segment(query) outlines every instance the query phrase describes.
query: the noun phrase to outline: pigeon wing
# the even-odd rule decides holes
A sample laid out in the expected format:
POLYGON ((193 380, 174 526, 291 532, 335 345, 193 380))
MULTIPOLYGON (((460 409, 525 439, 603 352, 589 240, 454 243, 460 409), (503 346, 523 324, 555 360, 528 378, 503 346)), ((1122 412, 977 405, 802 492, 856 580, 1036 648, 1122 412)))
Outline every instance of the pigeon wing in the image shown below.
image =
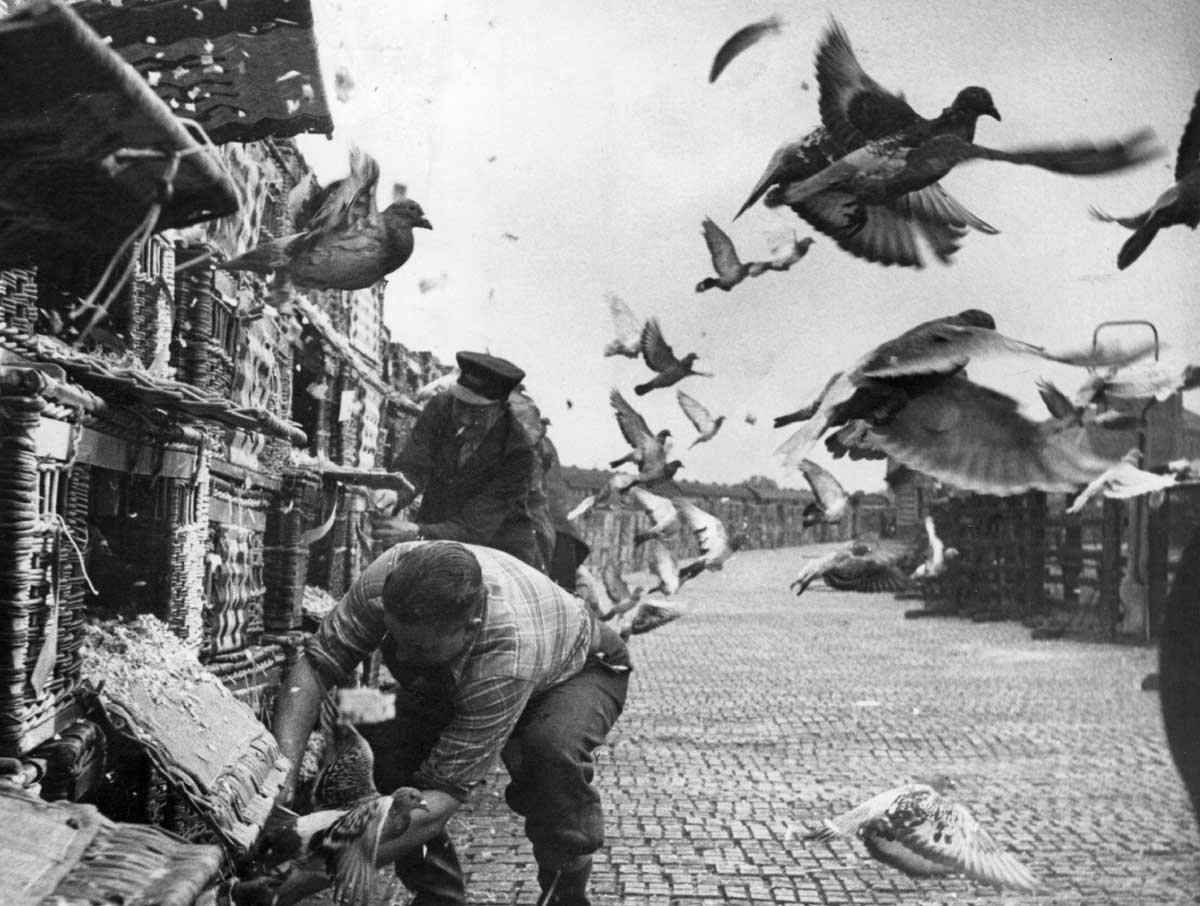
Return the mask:
POLYGON ((1029 420, 1019 413, 1017 403, 1009 397, 956 375, 916 396, 886 420, 872 426, 870 442, 909 467, 966 490, 1005 496, 1032 490, 1052 492, 1070 491, 1091 480, 1111 464, 1081 445, 1075 435, 1029 420))
POLYGON ((607 594, 614 604, 629 599, 631 595, 631 591, 627 583, 621 574, 620 567, 615 563, 610 563, 605 568, 602 575, 603 583, 607 594))
POLYGON ((635 486, 630 489, 628 493, 638 506, 651 520, 655 527, 666 527, 676 520, 676 506, 674 502, 657 494, 651 492, 640 486, 635 486))
POLYGON ((726 40, 718 50, 714 58, 709 75, 709 82, 713 84, 732 60, 766 36, 780 31, 783 22, 774 15, 741 28, 726 40))
POLYGON ((820 91, 819 105, 822 121, 840 145, 847 151, 861 147, 866 141, 884 137, 923 120, 900 95, 887 91, 864 71, 855 56, 848 37, 839 24, 831 19, 818 50, 816 60, 817 78, 820 91))
POLYGON ((375 864, 380 838, 393 801, 391 796, 382 796, 354 808, 331 826, 326 837, 326 844, 333 852, 330 858, 334 880, 334 902, 342 906, 354 906, 370 902, 375 874, 375 864))
POLYGON ((1040 378, 1037 382, 1038 392, 1052 417, 1061 419, 1072 418, 1076 413, 1076 408, 1069 398, 1050 381, 1040 378))
POLYGON ((701 552, 710 559, 723 555, 728 549, 728 541, 726 529, 722 521, 690 501, 681 499, 674 503, 680 516, 697 539, 701 552))
POLYGON ((908 577, 893 564, 881 561, 872 555, 847 557, 825 570, 823 577, 826 585, 836 590, 869 593, 896 591, 909 586, 908 577))
POLYGON ((741 263, 734 246, 727 234, 713 221, 706 217, 702 223, 703 235, 710 254, 712 264, 717 274, 723 278, 734 279, 738 276, 741 268, 741 263))
POLYGON ((699 433, 704 434, 712 430, 715 426, 714 421, 708 409, 692 397, 681 390, 677 390, 677 400, 682 410, 688 419, 699 433))
POLYGON ((379 168, 376 160, 353 144, 350 150, 350 175, 332 183, 317 196, 315 212, 305 227, 308 232, 325 232, 337 229, 354 229, 376 213, 375 192, 379 176, 379 168))
POLYGON ((1175 177, 1176 181, 1181 180, 1200 165, 1200 90, 1194 98, 1193 106, 1189 118, 1182 135, 1176 158, 1175 177))
POLYGON ((634 313, 628 305, 615 294, 609 293, 606 298, 615 330, 615 338, 604 351, 606 355, 620 354, 635 358, 639 355, 643 323, 634 313))
POLYGON ((891 828, 897 843, 919 856, 964 874, 979 882, 1029 891, 1037 890, 1041 886, 1035 876, 988 833, 962 804, 947 801, 935 795, 926 798, 924 807, 893 817, 891 828))
POLYGON ((672 349, 666 342, 662 335, 661 328, 656 318, 649 318, 644 325, 641 340, 642 355, 648 367, 657 372, 662 372, 679 363, 672 349))
POLYGON ((614 388, 610 392, 610 403, 614 411, 618 425, 625 440, 633 448, 641 450, 648 439, 653 442, 655 438, 644 419, 627 401, 618 390, 614 388))

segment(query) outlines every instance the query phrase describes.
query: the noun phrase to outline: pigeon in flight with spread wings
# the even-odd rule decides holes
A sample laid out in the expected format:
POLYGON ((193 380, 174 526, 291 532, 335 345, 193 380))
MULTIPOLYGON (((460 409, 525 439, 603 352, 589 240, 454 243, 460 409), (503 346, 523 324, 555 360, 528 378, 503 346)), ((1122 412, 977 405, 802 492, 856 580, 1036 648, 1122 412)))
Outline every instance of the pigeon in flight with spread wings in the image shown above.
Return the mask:
POLYGON ((1200 365, 1187 365, 1180 368, 1168 367, 1157 361, 1144 361, 1124 367, 1104 369, 1090 375, 1076 392, 1075 404, 1082 406, 1120 401, 1142 401, 1152 398, 1161 403, 1176 393, 1200 387, 1200 365))
POLYGON ((1192 109, 1178 148, 1174 174, 1176 182, 1159 197, 1149 209, 1140 213, 1124 217, 1115 217, 1093 207, 1091 211, 1093 217, 1103 222, 1114 222, 1134 231, 1118 252, 1117 266, 1122 271, 1139 258, 1161 229, 1176 225, 1185 225, 1195 230, 1200 223, 1200 90, 1193 100, 1192 109))
POLYGON ((844 193, 854 220, 866 217, 862 205, 887 203, 935 184, 957 165, 974 159, 993 160, 1039 167, 1054 172, 1079 176, 1111 173, 1146 162, 1161 154, 1161 149, 1151 145, 1153 134, 1144 129, 1123 139, 1096 144, 1088 141, 1001 151, 973 143, 977 117, 985 115, 1001 119, 988 90, 975 85, 962 89, 949 107, 933 120, 918 116, 902 98, 884 91, 861 69, 840 26, 832 21, 816 60, 822 121, 837 141, 852 149, 821 171, 781 187, 772 200, 776 203, 795 204, 828 192, 844 193), (863 122, 870 124, 871 134, 863 133, 863 122))
POLYGON ((1108 499, 1127 499, 1163 490, 1174 485, 1177 481, 1173 475, 1161 475, 1141 469, 1142 453, 1134 447, 1118 462, 1106 470, 1089 483, 1066 510, 1067 515, 1079 513, 1093 497, 1102 493, 1108 499))
POLYGON ((711 440, 718 432, 725 420, 725 415, 713 417, 708 409, 681 389, 677 389, 677 400, 683 412, 698 432, 697 436, 688 447, 690 449, 700 443, 711 440))
POLYGON ((891 556, 877 553, 866 543, 855 541, 851 545, 839 548, 825 555, 808 559, 802 565, 790 587, 798 598, 818 579, 823 579, 828 587, 841 591, 871 592, 894 591, 908 587, 908 577, 897 566, 891 556))
POLYGON ((672 478, 682 464, 679 460, 667 461, 666 442, 670 432, 665 428, 656 435, 651 433, 645 420, 624 398, 615 388, 610 391, 610 402, 623 436, 632 449, 628 454, 610 462, 610 467, 615 468, 626 462, 634 463, 638 468, 637 484, 651 485, 672 478))
MULTIPOLYGON (((998 231, 968 210, 936 183, 884 203, 864 203, 840 186, 833 186, 792 203, 782 197, 788 187, 821 173, 834 162, 871 141, 882 139, 900 129, 936 122, 921 118, 901 96, 886 91, 862 70, 841 27, 833 21, 824 33, 817 55, 818 74, 822 74, 822 117, 837 124, 836 130, 822 124, 800 138, 781 145, 771 157, 764 172, 734 219, 765 195, 768 208, 786 204, 814 228, 834 239, 843 250, 870 262, 916 268, 924 267, 920 246, 923 239, 942 263, 949 263, 969 229, 992 235, 998 231)), ((975 120, 980 113, 968 96, 945 110, 939 119, 943 124, 953 121, 969 141, 973 137, 975 120)))
POLYGON ((1137 430, 1141 423, 1141 417, 1115 410, 1100 411, 1093 403, 1076 404, 1051 382, 1040 378, 1037 382, 1038 392, 1051 416, 1065 427, 1073 425, 1081 427, 1094 426, 1111 430, 1137 430))
POLYGON ((724 564, 738 549, 740 540, 731 539, 723 522, 717 517, 687 499, 677 499, 675 504, 681 518, 696 539, 700 551, 699 556, 678 567, 679 582, 690 580, 707 570, 720 571, 724 564))
POLYGON ((696 284, 695 291, 699 293, 715 288, 728 292, 748 277, 757 277, 768 271, 785 271, 804 257, 814 241, 809 237, 793 240, 774 246, 775 257, 766 261, 742 262, 731 239, 714 221, 706 217, 702 224, 703 233, 717 277, 704 277, 696 284))
POLYGON ((680 526, 679 514, 674 501, 636 486, 629 490, 627 496, 633 499, 638 508, 650 518, 652 524, 648 529, 635 533, 633 540, 634 547, 647 541, 675 534, 680 526))
POLYGON ((315 211, 302 231, 271 240, 219 265, 221 269, 250 271, 262 274, 275 272, 296 287, 313 289, 356 290, 372 286, 407 262, 414 249, 413 228, 433 229, 419 204, 410 198, 399 198, 381 212, 376 208, 375 191, 379 176, 378 164, 369 155, 355 147, 351 149, 351 172, 349 176, 330 185, 315 201, 315 211))
POLYGON ((802 515, 804 528, 823 523, 835 524, 841 521, 849 505, 849 498, 842 485, 830 471, 809 459, 803 459, 798 467, 805 477, 814 495, 814 500, 806 506, 802 515))
POLYGON ((914 877, 962 874, 980 883, 1026 891, 1036 891, 1042 886, 1036 877, 1014 856, 1003 848, 979 823, 965 806, 943 796, 930 785, 910 784, 880 793, 858 806, 825 822, 824 827, 804 835, 805 842, 826 842, 838 837, 858 837, 875 859, 914 877))
POLYGON ((623 615, 637 607, 641 600, 644 588, 640 585, 631 590, 628 584, 622 575, 619 565, 615 563, 610 563, 604 568, 602 575, 605 591, 611 602, 610 609, 600 618, 606 621, 623 615))
POLYGON ((663 337, 660 326, 656 318, 649 318, 646 323, 642 335, 641 343, 643 357, 647 366, 657 373, 653 378, 646 382, 635 386, 634 390, 637 395, 643 395, 654 389, 668 387, 689 376, 712 376, 711 374, 694 370, 692 366, 698 357, 697 353, 691 352, 679 360, 663 337))
POLYGON ((609 292, 606 297, 616 336, 606 346, 604 352, 605 357, 619 355, 636 359, 641 355, 641 340, 645 322, 634 314, 631 308, 619 297, 609 292))
POLYGON ((781 31, 783 24, 779 16, 773 15, 743 27, 730 36, 717 51, 710 70, 709 79, 710 84, 714 82, 724 70, 735 58, 768 35, 777 34, 781 31))
MULTIPOLYGON (((1080 444, 1077 434, 1055 420, 1039 423, 1027 419, 1012 398, 969 381, 962 371, 973 357, 1002 354, 1031 356, 1073 365, 1094 367, 1124 363, 1145 356, 1152 348, 1146 344, 1130 350, 1101 349, 1058 353, 1001 335, 989 313, 971 308, 958 314, 925 322, 871 350, 846 372, 835 373, 818 396, 796 411, 777 418, 776 425, 805 422, 778 450, 789 466, 796 466, 828 429, 863 421, 867 445, 935 478, 975 492, 1008 495, 1030 490, 1067 491, 1090 481, 1111 464, 1080 444)), ((837 457, 848 453, 833 434, 825 443, 837 457)))

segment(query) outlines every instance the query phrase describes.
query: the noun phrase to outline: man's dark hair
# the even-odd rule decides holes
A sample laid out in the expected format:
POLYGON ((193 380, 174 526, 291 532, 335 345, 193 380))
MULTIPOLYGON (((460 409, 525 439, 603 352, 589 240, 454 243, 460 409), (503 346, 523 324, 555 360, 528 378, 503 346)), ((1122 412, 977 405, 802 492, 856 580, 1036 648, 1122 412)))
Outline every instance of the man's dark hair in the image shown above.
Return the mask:
POLYGON ((385 580, 381 597, 385 611, 401 623, 460 623, 477 616, 487 595, 478 561, 463 545, 448 541, 434 541, 416 548, 404 555, 385 580))

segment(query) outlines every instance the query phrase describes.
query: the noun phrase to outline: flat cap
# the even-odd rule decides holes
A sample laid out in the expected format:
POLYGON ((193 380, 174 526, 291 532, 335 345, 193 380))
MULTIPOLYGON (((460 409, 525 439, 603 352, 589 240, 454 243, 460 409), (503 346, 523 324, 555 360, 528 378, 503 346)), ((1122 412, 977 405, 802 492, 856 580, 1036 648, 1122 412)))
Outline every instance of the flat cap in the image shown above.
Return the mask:
POLYGON ((463 402, 475 405, 486 405, 506 399, 525 377, 525 372, 519 367, 505 359, 478 352, 460 351, 456 355, 460 373, 457 383, 450 388, 452 393, 463 402))

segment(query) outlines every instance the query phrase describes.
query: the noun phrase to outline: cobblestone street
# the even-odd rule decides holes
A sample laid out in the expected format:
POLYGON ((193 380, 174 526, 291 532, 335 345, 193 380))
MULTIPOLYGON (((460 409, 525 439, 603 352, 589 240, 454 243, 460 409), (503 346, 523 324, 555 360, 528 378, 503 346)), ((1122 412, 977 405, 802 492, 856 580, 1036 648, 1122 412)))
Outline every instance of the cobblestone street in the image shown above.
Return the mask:
MULTIPOLYGON (((626 712, 602 753, 599 781, 609 809, 609 837, 593 875, 594 903, 659 906, 723 903, 834 904, 968 904, 981 903, 1176 904, 1200 902, 1200 847, 1184 794, 1165 747, 1156 694, 1138 688, 1157 661, 1153 648, 1033 640, 1017 623, 974 623, 958 619, 905 620, 903 613, 917 602, 831 591, 818 584, 797 600, 787 590, 805 550, 748 551, 730 560, 723 574, 704 574, 675 597, 692 611, 687 617, 633 641, 637 665, 626 712), (859 843, 802 844, 802 830, 891 786, 939 775, 953 779, 955 797, 1048 885, 1045 894, 1002 893, 961 879, 915 881, 870 859, 859 843)), ((451 824, 469 873, 472 903, 534 904, 538 894, 528 845, 500 797, 505 779, 500 773, 451 824)))

